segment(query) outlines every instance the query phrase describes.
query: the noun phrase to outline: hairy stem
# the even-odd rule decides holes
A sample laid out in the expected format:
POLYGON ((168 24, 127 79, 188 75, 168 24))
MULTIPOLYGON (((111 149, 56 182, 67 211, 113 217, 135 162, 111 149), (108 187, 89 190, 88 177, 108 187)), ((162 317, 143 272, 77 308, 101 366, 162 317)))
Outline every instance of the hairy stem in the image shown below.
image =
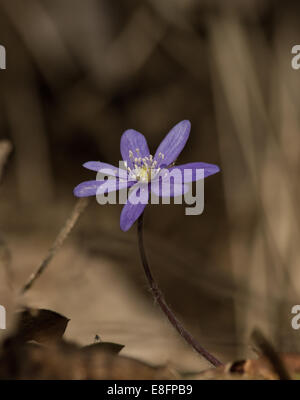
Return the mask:
POLYGON ((41 263, 35 272, 31 274, 27 282, 21 290, 21 294, 23 294, 29 290, 37 279, 39 278, 51 261, 63 244, 71 232, 76 223, 81 215, 89 204, 90 200, 89 198, 80 198, 76 203, 69 217, 62 228, 48 252, 46 256, 41 263))
POLYGON ((163 296, 157 284, 154 279, 149 266, 146 255, 144 246, 143 233, 143 213, 138 220, 138 240, 139 248, 141 259, 145 274, 147 279, 154 299, 158 304, 165 315, 173 326, 178 332, 186 341, 190 345, 201 355, 215 367, 223 365, 219 360, 212 355, 200 345, 184 327, 176 317, 165 301, 163 296))

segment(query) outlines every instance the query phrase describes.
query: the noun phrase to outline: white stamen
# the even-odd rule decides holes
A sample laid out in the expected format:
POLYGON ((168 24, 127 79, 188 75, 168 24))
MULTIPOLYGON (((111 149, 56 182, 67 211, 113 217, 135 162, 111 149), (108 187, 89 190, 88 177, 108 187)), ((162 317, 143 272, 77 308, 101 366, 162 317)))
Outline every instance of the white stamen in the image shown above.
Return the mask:
MULTIPOLYGON (((135 149, 135 151, 138 157, 134 157, 134 154, 132 150, 129 150, 129 156, 133 164, 132 168, 127 167, 127 169, 130 179, 140 181, 146 183, 152 180, 157 174, 160 170, 160 168, 156 168, 158 161, 153 159, 152 155, 141 157, 139 148, 135 149)), ((161 153, 159 153, 159 158, 164 159, 164 155, 161 153)))

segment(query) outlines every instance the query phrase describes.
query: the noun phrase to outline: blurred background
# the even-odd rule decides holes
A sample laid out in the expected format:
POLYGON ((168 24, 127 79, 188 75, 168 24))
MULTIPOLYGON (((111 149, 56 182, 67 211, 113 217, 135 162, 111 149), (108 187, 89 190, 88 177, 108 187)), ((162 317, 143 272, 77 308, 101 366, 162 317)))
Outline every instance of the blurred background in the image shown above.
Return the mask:
POLYGON ((291 306, 300 303, 299 258, 300 223, 298 178, 299 174, 300 72, 291 68, 291 47, 300 43, 300 3, 295 1, 239 0, 85 0, 0 0, 0 42, 7 50, 7 69, 0 71, 0 138, 4 140, 0 154, 0 303, 7 307, 9 324, 11 312, 17 304, 48 308, 63 314, 71 319, 65 336, 82 344, 92 343, 96 334, 103 340, 125 344, 122 353, 156 364, 169 364, 183 370, 199 370, 209 366, 181 340, 153 302, 147 287, 139 259, 135 226, 127 233, 120 232, 119 223, 120 205, 100 207, 94 199, 66 243, 41 277, 23 298, 17 293, 46 254, 76 201, 71 190, 80 182, 94 178, 96 174, 81 167, 85 161, 96 160, 117 164, 120 158, 119 142, 123 130, 133 128, 146 135, 152 153, 172 126, 184 118, 192 122, 191 137, 178 162, 203 161, 220 165, 222 172, 205 180, 205 210, 201 216, 185 216, 183 205, 148 206, 145 216, 146 247, 154 274, 172 309, 199 341, 223 361, 255 356, 248 337, 255 326, 259 326, 281 351, 299 351, 299 333, 291 328, 291 306), (11 143, 12 151, 6 158, 11 143))

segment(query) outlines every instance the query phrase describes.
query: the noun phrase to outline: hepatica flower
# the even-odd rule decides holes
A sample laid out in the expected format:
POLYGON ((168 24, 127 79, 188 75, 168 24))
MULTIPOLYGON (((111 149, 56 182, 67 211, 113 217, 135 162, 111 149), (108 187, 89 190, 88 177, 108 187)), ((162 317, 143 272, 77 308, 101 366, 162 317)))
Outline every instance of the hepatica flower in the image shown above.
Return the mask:
POLYGON ((103 178, 79 184, 74 190, 74 195, 78 197, 97 196, 121 189, 130 188, 128 199, 122 210, 120 220, 120 228, 126 232, 141 215, 150 200, 150 193, 163 197, 181 196, 189 190, 189 183, 219 172, 219 166, 200 162, 195 162, 177 166, 174 165, 177 158, 185 146, 189 136, 191 125, 188 120, 183 120, 173 127, 160 144, 153 157, 150 153, 146 139, 142 134, 132 129, 127 130, 123 133, 120 144, 121 152, 124 163, 124 169, 115 167, 106 163, 95 161, 86 162, 83 166, 98 173, 110 175, 114 179, 103 180, 103 178))
POLYGON ((154 299, 175 329, 193 348, 214 366, 223 365, 220 361, 199 344, 180 322, 173 313, 166 302, 152 274, 145 251, 143 237, 143 211, 148 203, 153 200, 152 193, 157 197, 175 197, 185 195, 190 188, 188 183, 200 180, 219 171, 219 167, 216 165, 198 162, 175 166, 175 161, 183 149, 188 139, 191 126, 190 121, 184 120, 173 127, 160 144, 153 157, 150 153, 145 137, 140 133, 132 129, 126 130, 121 137, 121 152, 123 161, 118 168, 106 163, 95 161, 91 161, 84 164, 85 168, 98 172, 96 180, 81 183, 73 190, 76 197, 97 196, 98 202, 104 204, 99 197, 108 194, 107 198, 114 192, 119 189, 129 189, 128 199, 126 190, 126 201, 121 213, 120 224, 122 230, 126 231, 138 220, 137 228, 139 249, 142 263, 149 286, 154 299), (108 178, 104 180, 103 175, 108 178))

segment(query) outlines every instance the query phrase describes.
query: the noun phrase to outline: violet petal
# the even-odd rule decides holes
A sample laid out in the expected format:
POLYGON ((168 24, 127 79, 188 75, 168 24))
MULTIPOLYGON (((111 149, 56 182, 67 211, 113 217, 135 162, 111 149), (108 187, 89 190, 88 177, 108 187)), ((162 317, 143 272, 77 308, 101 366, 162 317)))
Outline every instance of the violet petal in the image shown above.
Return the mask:
POLYGON ((188 139, 191 127, 191 123, 187 120, 183 120, 173 127, 162 141, 157 150, 154 157, 154 160, 157 161, 157 166, 163 165, 167 166, 173 163, 176 159, 183 149, 188 139))
POLYGON ((81 183, 77 186, 74 188, 73 192, 76 197, 84 197, 95 196, 99 187, 105 182, 103 181, 97 181, 93 180, 91 181, 86 181, 81 183))
POLYGON ((133 158, 137 158, 141 157, 141 158, 149 156, 150 154, 147 142, 144 136, 140 133, 132 129, 127 129, 123 134, 121 138, 120 147, 123 160, 127 162, 128 167, 133 168, 132 158, 129 156, 131 151, 133 155, 133 158))
POLYGON ((131 186, 133 182, 125 181, 120 181, 116 179, 109 179, 107 180, 95 180, 87 181, 83 182, 76 186, 73 192, 76 197, 85 197, 94 196, 122 189, 131 186))
POLYGON ((107 175, 118 176, 119 176, 119 168, 114 166, 107 163, 96 161, 89 161, 85 163, 82 166, 90 170, 98 172, 101 172, 107 175))
POLYGON ((194 162, 171 167, 169 170, 170 173, 177 171, 179 172, 177 173, 182 173, 182 178, 184 183, 187 183, 199 180, 200 172, 200 171, 197 174, 197 170, 205 170, 204 171, 204 178, 205 178, 216 173, 220 171, 220 169, 217 165, 201 162, 194 162))
POLYGON ((137 220, 144 210, 147 204, 149 197, 149 190, 148 185, 138 183, 138 184, 133 187, 129 195, 127 203, 123 207, 120 218, 120 226, 123 231, 128 231, 134 223, 137 220), (140 189, 140 198, 141 202, 137 203, 136 201, 136 194, 140 189))

